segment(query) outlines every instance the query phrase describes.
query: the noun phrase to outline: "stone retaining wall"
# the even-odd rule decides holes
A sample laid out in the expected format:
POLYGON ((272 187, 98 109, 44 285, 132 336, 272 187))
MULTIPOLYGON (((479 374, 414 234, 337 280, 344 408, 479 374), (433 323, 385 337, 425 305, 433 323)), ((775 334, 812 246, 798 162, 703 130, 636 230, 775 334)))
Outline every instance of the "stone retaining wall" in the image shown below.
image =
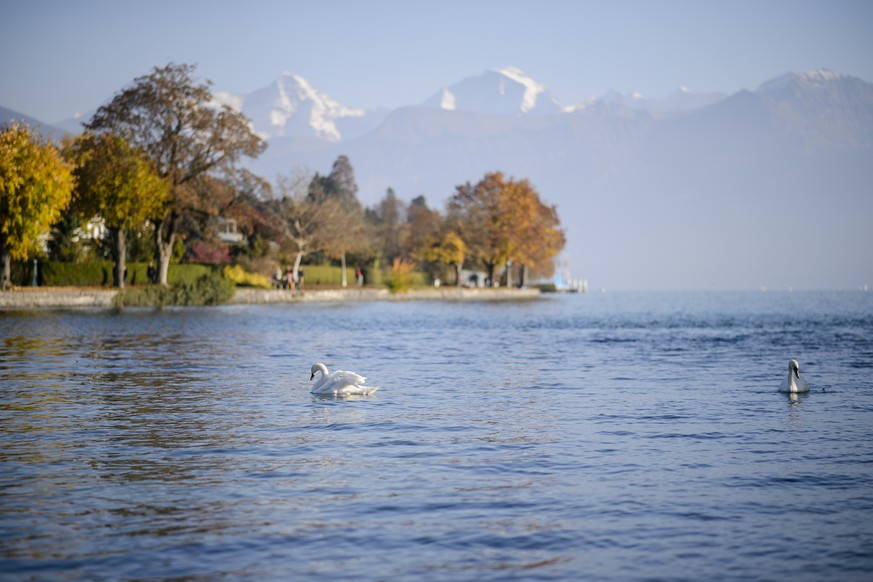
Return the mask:
POLYGON ((487 289, 441 288, 417 289, 404 293, 391 294, 387 289, 345 289, 302 291, 274 290, 246 288, 238 288, 231 304, 257 304, 307 302, 389 301, 435 300, 444 301, 513 301, 535 299, 541 296, 538 289, 487 289))
MULTIPOLYGON (((339 289, 294 291, 247 288, 238 288, 230 304, 269 304, 311 302, 392 301, 432 300, 437 301, 513 301, 535 299, 541 297, 537 289, 490 289, 436 288, 412 290, 406 293, 391 294, 387 289, 339 289)), ((22 288, 0 293, 0 310, 22 310, 44 308, 71 308, 88 307, 111 308, 118 290, 63 288, 22 288)))
POLYGON ((112 307, 117 290, 100 290, 64 288, 28 288, 16 290, 0 292, 0 309, 5 310, 43 308, 101 307, 106 308, 112 307))

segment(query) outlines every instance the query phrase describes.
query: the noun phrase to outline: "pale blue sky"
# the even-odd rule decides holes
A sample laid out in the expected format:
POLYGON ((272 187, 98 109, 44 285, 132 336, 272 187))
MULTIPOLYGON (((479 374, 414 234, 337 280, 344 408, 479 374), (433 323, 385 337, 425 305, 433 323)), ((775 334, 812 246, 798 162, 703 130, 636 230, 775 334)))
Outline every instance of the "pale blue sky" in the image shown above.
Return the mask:
POLYGON ((367 108, 420 103, 441 87, 492 68, 514 65, 547 87, 566 105, 612 90, 662 98, 683 84, 695 91, 733 91, 752 88, 781 74, 825 67, 873 81, 873 2, 840 0, 668 1, 478 0, 408 1, 386 0, 359 1, 175 0, 126 1, 112 0, 4 0, 0 6, 0 105, 52 123, 95 108, 135 78, 168 61, 197 63, 199 76, 214 81, 215 90, 245 93, 266 86, 285 70, 295 72, 346 105, 367 108))

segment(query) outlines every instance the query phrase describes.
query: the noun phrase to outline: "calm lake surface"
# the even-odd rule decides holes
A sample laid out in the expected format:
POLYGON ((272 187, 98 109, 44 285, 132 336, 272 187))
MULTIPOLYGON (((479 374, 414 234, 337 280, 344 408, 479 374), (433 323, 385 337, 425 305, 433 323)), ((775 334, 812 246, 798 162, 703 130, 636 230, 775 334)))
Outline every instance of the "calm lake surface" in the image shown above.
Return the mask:
POLYGON ((102 311, 0 313, 0 575, 8 579, 597 580, 871 580, 873 552, 873 294, 860 292, 772 293, 619 293, 561 296, 521 303, 367 303, 102 311), (316 361, 362 373, 382 389, 369 399, 319 399, 309 395, 309 368, 316 361), (813 391, 796 399, 775 392, 793 356, 813 391))

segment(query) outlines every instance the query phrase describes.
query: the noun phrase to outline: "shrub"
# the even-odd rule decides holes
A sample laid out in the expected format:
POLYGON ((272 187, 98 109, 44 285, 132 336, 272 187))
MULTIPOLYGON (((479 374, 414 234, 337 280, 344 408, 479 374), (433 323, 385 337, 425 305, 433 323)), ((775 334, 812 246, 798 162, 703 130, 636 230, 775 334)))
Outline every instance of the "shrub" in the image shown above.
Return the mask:
POLYGON ((266 276, 259 274, 246 272, 240 265, 228 266, 224 267, 222 273, 224 278, 239 286, 257 287, 270 289, 272 286, 270 281, 266 276))
POLYGON ((400 259, 395 259, 390 273, 387 279, 386 284, 389 289, 392 293, 400 293, 407 292, 411 287, 413 283, 413 263, 405 262, 400 259))
POLYGON ((122 290, 116 295, 115 302, 116 307, 130 306, 149 307, 159 307, 167 305, 182 305, 187 306, 216 305, 226 303, 234 296, 234 285, 231 281, 224 279, 217 271, 200 276, 195 282, 184 282, 168 287, 154 286, 136 289, 122 290))

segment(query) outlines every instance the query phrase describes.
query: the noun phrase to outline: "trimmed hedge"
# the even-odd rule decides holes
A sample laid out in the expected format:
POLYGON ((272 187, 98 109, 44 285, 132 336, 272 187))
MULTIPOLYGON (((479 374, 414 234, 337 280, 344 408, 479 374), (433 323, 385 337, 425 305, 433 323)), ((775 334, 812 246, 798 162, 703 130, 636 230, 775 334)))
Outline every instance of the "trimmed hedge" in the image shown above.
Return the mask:
MULTIPOLYGON (((95 261, 71 263, 48 261, 38 261, 38 282, 39 286, 60 287, 111 287, 113 283, 113 263, 109 261, 95 261)), ((184 283, 193 285, 203 276, 220 271, 221 267, 209 265, 185 263, 169 265, 168 283, 174 286, 184 283)), ((330 265, 302 265, 305 286, 330 286, 339 287, 341 283, 341 267, 330 265)), ((11 277, 13 285, 22 287, 31 286, 33 275, 33 260, 12 262, 11 277)), ((147 271, 148 263, 127 263, 127 285, 134 286, 148 285, 147 271)), ((390 269, 367 267, 363 269, 366 287, 378 287, 385 286, 390 274, 390 269)), ((427 276, 423 273, 414 270, 410 274, 412 287, 428 286, 427 276)), ((355 286, 354 267, 346 267, 348 286, 355 286)))
MULTIPOLYGON (((71 263, 48 261, 38 261, 37 273, 39 286, 78 287, 111 287, 113 283, 113 263, 109 261, 96 261, 71 263)), ((168 283, 172 285, 184 283, 194 284, 200 277, 214 272, 214 267, 208 265, 192 264, 170 264, 168 275, 168 283)), ((33 260, 23 262, 12 262, 12 284, 18 286, 31 286, 33 277, 33 260)), ((128 276, 126 281, 128 285, 148 285, 147 273, 148 265, 144 263, 127 263, 128 276)))
MULTIPOLYGON (((341 281, 342 268, 338 266, 326 265, 301 265, 305 275, 304 282, 305 287, 310 285, 341 286, 341 281)), ((364 276, 364 285, 368 287, 386 287, 391 270, 371 267, 365 267, 362 269, 364 276)), ((409 274, 411 286, 428 286, 427 275, 417 271, 413 271, 409 274)), ((346 266, 347 284, 351 287, 355 285, 355 268, 346 266)))
MULTIPOLYGON (((340 286, 342 282, 342 268, 330 265, 302 265, 300 268, 304 271, 304 286, 311 285, 315 286, 319 285, 334 286, 340 286)), ((354 269, 347 267, 346 269, 347 283, 351 286, 355 284, 354 269)))

